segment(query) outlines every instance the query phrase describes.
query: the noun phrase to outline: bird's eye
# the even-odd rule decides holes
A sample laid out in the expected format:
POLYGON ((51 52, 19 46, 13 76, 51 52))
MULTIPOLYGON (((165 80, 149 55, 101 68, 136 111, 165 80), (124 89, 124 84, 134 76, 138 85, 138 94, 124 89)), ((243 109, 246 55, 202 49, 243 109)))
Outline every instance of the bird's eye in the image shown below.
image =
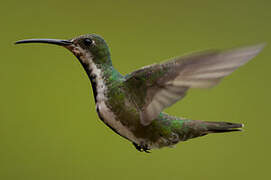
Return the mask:
POLYGON ((93 44, 93 40, 88 38, 84 39, 84 41, 85 45, 89 46, 93 44))

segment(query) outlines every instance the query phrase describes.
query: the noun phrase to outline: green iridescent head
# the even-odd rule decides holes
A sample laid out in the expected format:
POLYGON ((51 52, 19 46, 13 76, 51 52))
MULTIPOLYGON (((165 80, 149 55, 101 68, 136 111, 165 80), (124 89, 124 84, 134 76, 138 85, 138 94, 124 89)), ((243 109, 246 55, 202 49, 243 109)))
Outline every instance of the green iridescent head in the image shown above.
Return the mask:
POLYGON ((75 55, 81 59, 80 56, 86 56, 85 52, 86 53, 88 54, 86 55, 92 57, 94 63, 96 64, 100 64, 111 63, 110 59, 110 55, 109 48, 103 38, 95 34, 86 34, 88 35, 83 35, 70 40, 72 43, 72 45, 66 47, 71 51, 75 54, 75 55))

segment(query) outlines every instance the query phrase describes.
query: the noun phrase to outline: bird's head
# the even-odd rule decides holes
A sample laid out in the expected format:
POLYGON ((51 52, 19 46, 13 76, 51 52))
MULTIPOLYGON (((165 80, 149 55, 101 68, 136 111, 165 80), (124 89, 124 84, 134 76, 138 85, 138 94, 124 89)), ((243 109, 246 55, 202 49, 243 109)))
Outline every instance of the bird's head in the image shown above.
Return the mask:
POLYGON ((29 39, 18 41, 14 44, 31 43, 44 43, 58 45, 66 48, 72 52, 79 60, 83 65, 87 65, 88 66, 93 63, 96 65, 112 65, 110 57, 110 54, 108 46, 103 38, 95 34, 86 34, 88 35, 83 35, 69 40, 49 39, 29 39))

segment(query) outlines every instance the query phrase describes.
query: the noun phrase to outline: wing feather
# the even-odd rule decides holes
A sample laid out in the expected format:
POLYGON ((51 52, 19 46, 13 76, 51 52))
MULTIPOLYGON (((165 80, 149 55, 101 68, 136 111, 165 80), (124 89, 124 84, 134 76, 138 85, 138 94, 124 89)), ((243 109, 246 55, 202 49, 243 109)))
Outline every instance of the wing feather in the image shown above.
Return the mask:
POLYGON ((261 44, 259 45, 251 46, 225 51, 207 51, 186 56, 175 59, 162 64, 155 64, 138 70, 127 76, 127 78, 125 82, 128 87, 133 87, 129 90, 138 92, 139 89, 146 91, 145 96, 135 94, 134 98, 137 105, 139 107, 141 123, 144 125, 148 125, 158 116, 161 111, 175 103, 184 97, 188 88, 209 88, 214 86, 219 83, 222 78, 230 74, 239 67, 245 64, 259 53, 265 45, 261 44), (138 87, 131 86, 136 83, 138 87))

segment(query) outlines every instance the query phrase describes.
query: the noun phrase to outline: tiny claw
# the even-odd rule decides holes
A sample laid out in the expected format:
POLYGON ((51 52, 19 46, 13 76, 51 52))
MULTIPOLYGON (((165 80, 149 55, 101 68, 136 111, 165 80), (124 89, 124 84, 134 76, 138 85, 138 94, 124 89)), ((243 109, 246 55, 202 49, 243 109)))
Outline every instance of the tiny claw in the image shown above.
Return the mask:
POLYGON ((142 147, 143 151, 147 153, 152 153, 148 150, 150 150, 147 145, 143 146, 142 147))
POLYGON ((147 145, 139 145, 133 142, 133 144, 138 151, 141 152, 152 153, 148 150, 150 150, 147 145))
POLYGON ((133 142, 133 144, 138 151, 141 152, 142 152, 142 150, 141 146, 140 146, 137 144, 133 142))

